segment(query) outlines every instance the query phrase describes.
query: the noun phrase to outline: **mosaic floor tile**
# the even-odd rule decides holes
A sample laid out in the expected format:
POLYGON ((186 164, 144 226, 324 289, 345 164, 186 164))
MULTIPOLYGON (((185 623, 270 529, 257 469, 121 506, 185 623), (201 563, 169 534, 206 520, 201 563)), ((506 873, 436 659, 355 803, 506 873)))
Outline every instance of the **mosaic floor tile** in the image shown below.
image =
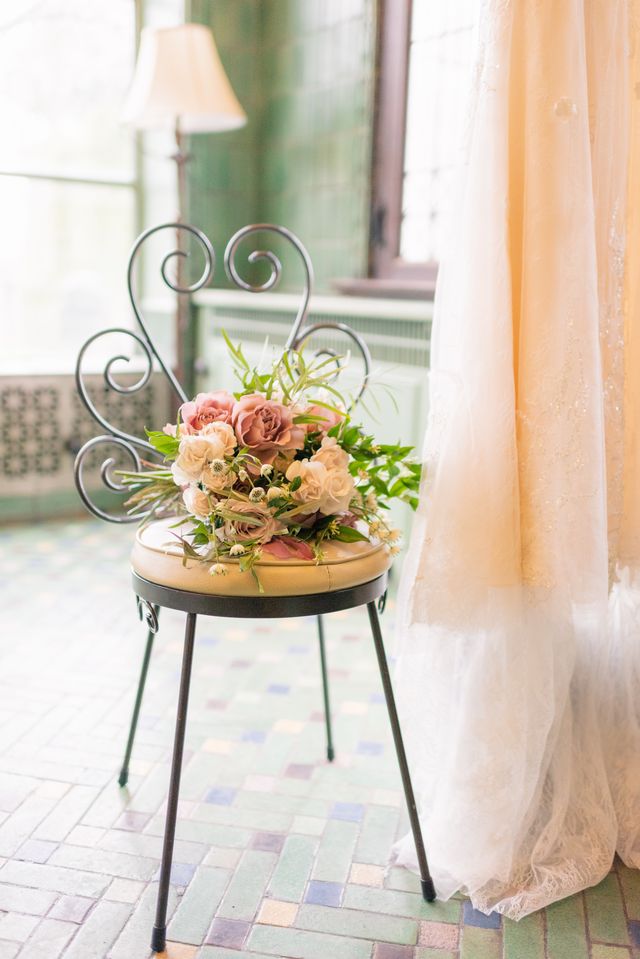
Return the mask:
MULTIPOLYGON (((203 620, 199 623, 178 822, 166 959, 603 959, 640 959, 640 874, 617 862, 616 871, 597 887, 517 923, 476 913, 461 897, 425 905, 416 875, 388 864, 389 851, 406 818, 373 648, 366 642, 366 616, 347 612, 325 618, 337 757, 327 764, 315 620, 249 623, 203 620)), ((182 646, 183 617, 166 609, 154 648, 127 789, 116 785, 144 642, 127 579, 128 533, 120 529, 79 522, 0 532, 0 553, 9 546, 12 579, 0 577, 0 599, 8 629, 0 638, 0 959, 146 959, 155 901, 182 646), (56 584, 31 597, 28 611, 19 585, 33 577, 56 584), (40 628, 24 633, 20 649, 10 639, 27 614, 40 628), (33 680, 26 697, 17 696, 28 660, 33 680)), ((383 620, 386 637, 392 636, 392 602, 383 620)))
POLYGON ((304 901, 308 903, 327 906, 338 907, 341 903, 344 892, 344 886, 338 883, 311 880, 308 885, 305 895, 304 901))
POLYGON ((265 899, 260 908, 257 919, 258 923, 281 926, 290 926, 294 923, 297 913, 298 908, 297 904, 289 902, 271 899, 265 899))

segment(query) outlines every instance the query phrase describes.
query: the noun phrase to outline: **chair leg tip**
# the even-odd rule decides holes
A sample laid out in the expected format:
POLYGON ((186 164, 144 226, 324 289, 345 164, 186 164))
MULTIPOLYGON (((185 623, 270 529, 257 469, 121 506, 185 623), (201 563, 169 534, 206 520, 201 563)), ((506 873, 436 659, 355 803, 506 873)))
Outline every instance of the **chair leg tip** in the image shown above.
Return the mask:
POLYGON ((421 879, 422 894, 425 901, 430 903, 436 900, 436 893, 433 881, 430 877, 427 879, 421 879))
POLYGON ((159 927, 154 925, 152 932, 151 943, 151 948, 154 953, 161 953, 165 951, 166 947, 166 926, 159 927))
POLYGON ((128 770, 124 769, 120 773, 118 780, 118 783, 120 787, 126 786, 128 782, 128 770))
POLYGON ((328 747, 327 750, 327 759, 329 762, 333 762, 335 758, 335 752, 333 747, 328 747))

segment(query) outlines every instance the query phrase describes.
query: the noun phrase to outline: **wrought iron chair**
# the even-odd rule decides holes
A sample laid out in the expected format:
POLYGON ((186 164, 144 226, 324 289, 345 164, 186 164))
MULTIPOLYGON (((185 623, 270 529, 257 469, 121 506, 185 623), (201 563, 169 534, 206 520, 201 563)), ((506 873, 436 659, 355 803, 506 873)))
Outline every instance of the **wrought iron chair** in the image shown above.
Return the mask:
MULTIPOLYGON (((130 760, 161 606, 186 612, 186 624, 156 914, 150 947, 158 953, 165 949, 167 909, 197 616, 248 618, 317 617, 326 729, 326 752, 329 762, 334 759, 326 654, 322 615, 366 605, 420 870, 423 898, 431 903, 436 897, 428 866, 378 615, 384 609, 390 561, 384 552, 365 562, 360 559, 346 565, 336 589, 329 578, 321 583, 308 569, 292 592, 287 570, 271 572, 278 587, 261 596, 255 590, 253 579, 245 573, 246 595, 229 595, 224 577, 203 577, 184 569, 178 558, 154 551, 153 534, 150 541, 138 536, 132 559, 132 580, 140 617, 146 621, 148 634, 119 784, 127 784, 130 760), (155 564, 158 554, 163 556, 161 565, 155 564)), ((83 403, 104 432, 85 443, 75 460, 75 481, 81 499, 90 512, 104 520, 117 523, 137 522, 141 516, 113 513, 97 504, 86 487, 83 470, 96 448, 113 446, 132 461, 136 470, 141 468, 140 452, 151 461, 157 454, 145 439, 126 433, 107 421, 90 395, 82 368, 88 348, 100 338, 114 333, 129 338, 138 346, 145 368, 136 383, 119 384, 113 366, 118 361, 129 362, 131 358, 119 353, 107 362, 103 372, 106 389, 125 394, 142 390, 148 383, 156 362, 180 403, 189 399, 153 342, 134 290, 134 269, 138 252, 149 237, 162 230, 184 231, 199 245, 204 256, 204 269, 196 283, 180 288, 166 273, 171 258, 186 255, 180 244, 163 258, 160 272, 167 287, 180 294, 192 293, 206 286, 213 275, 215 257, 210 241, 199 229, 186 224, 166 223, 143 232, 134 245, 129 258, 127 277, 129 295, 139 332, 115 327, 91 336, 80 350, 76 368, 76 384, 83 403)), ((364 375, 356 403, 366 387, 371 363, 369 350, 360 335, 345 324, 329 322, 310 324, 306 321, 313 274, 310 257, 298 238, 284 227, 260 223, 240 229, 228 243, 224 257, 225 271, 232 282, 242 290, 258 293, 276 287, 283 268, 274 251, 254 250, 248 257, 248 262, 266 261, 271 272, 265 283, 252 284, 240 276, 235 262, 241 241, 265 231, 280 236, 300 255, 305 277, 304 293, 285 348, 300 348, 311 336, 323 330, 338 331, 351 339, 358 349, 364 362, 364 375)), ((102 483, 115 494, 128 491, 114 476, 115 457, 107 455, 100 469, 102 483)), ((341 363, 335 352, 326 347, 320 352, 335 356, 337 368, 341 363)))

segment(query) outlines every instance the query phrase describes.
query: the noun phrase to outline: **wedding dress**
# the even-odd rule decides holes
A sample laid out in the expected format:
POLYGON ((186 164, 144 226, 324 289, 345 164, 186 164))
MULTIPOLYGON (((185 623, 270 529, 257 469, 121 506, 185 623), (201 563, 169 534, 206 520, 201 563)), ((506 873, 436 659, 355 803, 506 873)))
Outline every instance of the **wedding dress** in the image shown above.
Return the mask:
MULTIPOLYGON (((424 449, 425 481, 401 584, 396 683, 430 862, 440 899, 464 890, 481 911, 495 910, 516 919, 603 879, 617 850, 627 864, 640 866, 640 51, 640 15, 637 0, 485 0, 481 16, 478 55, 452 239, 440 269, 432 347, 430 418, 424 449)), ((415 852, 408 836, 396 846, 397 862, 415 868, 415 852)))

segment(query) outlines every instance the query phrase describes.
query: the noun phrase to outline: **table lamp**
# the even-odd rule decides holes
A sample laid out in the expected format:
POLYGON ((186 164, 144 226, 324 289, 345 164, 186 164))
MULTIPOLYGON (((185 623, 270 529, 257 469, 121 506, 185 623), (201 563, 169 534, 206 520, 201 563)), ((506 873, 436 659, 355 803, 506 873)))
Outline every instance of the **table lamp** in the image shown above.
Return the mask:
MULTIPOLYGON (((247 117, 236 97, 221 62, 211 31, 202 24, 190 23, 168 28, 146 28, 142 30, 138 56, 133 81, 123 109, 122 120, 140 130, 166 127, 173 128, 177 150, 171 158, 176 162, 178 206, 177 222, 182 221, 187 209, 186 165, 189 159, 184 140, 186 134, 220 132, 239 128, 246 123, 247 117)), ((185 378, 185 356, 184 343, 188 319, 187 303, 184 296, 178 293, 176 312, 176 371, 180 382, 185 378)), ((176 284, 183 287, 184 257, 178 256, 176 284)), ((178 231, 178 250, 182 249, 182 231, 178 231)))

